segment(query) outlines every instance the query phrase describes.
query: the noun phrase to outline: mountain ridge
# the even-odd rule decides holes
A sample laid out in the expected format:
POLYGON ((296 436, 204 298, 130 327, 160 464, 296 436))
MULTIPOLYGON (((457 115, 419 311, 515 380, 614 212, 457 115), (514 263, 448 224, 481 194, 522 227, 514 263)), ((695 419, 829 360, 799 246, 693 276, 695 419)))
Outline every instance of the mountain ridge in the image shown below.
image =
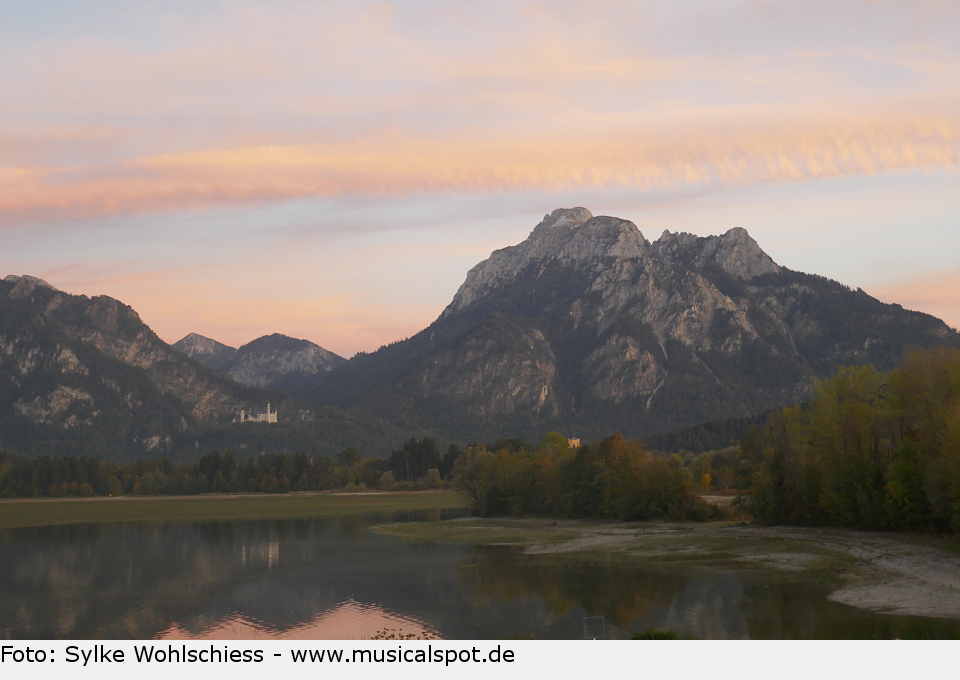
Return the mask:
MULTIPOLYGON (((706 237, 667 231, 650 243, 631 221, 592 215, 583 208, 553 211, 521 243, 498 250, 471 269, 454 298, 433 323, 414 336, 291 381, 290 393, 249 387, 165 345, 129 306, 106 296, 72 296, 32 276, 9 276, 0 283, 0 446, 37 455, 71 453, 118 459, 147 454, 189 457, 208 450, 337 452, 347 446, 361 446, 366 454, 383 455, 411 436, 466 443, 512 436, 534 441, 551 429, 591 441, 618 431, 631 438, 676 432, 695 424, 742 419, 806 399, 813 381, 831 375, 840 364, 872 364, 885 371, 894 368, 909 347, 960 346, 957 332, 932 316, 890 305, 824 277, 789 270, 770 259, 744 229, 706 237), (261 412, 268 401, 280 410, 280 424, 233 423, 238 411, 261 412)), ((281 352, 317 354, 312 343, 274 334, 240 347, 229 358, 266 357, 253 371, 290 377, 298 363, 270 364, 281 352)), ((194 349, 233 349, 197 335, 190 340, 194 349)), ((673 439, 711 439, 697 434, 673 439)))
POLYGON ((295 389, 320 373, 329 371, 344 363, 346 359, 307 340, 294 338, 278 333, 262 336, 236 349, 212 339, 195 333, 191 333, 172 345, 176 349, 244 385, 262 388, 288 390, 295 389))
POLYGON ((461 441, 500 435, 534 438, 552 428, 596 438, 617 430, 629 436, 643 436, 709 421, 748 416, 805 399, 814 380, 827 376, 841 363, 873 363, 889 371, 908 346, 960 345, 958 334, 934 317, 883 303, 823 277, 795 272, 777 265, 742 228, 707 237, 667 231, 651 244, 632 222, 575 208, 555 210, 544 218, 522 243, 497 250, 470 270, 448 307, 424 331, 369 355, 359 355, 299 394, 317 404, 359 405, 461 441))
POLYGON ((312 410, 284 393, 244 387, 174 350, 157 336, 132 308, 111 297, 66 294, 33 277, 6 278, 0 288, 0 446, 51 454, 72 453, 122 459, 134 454, 168 455, 202 429, 231 424, 239 411, 257 412, 270 402, 281 411, 281 419, 298 421, 311 416, 312 410))

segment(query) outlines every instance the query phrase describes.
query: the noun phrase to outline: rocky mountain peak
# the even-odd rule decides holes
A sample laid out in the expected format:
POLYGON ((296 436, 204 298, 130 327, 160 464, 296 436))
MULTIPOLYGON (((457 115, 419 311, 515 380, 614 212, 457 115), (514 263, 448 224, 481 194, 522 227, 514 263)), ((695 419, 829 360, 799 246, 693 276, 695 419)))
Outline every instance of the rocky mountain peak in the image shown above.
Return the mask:
POLYGON ((736 227, 719 236, 699 237, 690 233, 664 231, 660 238, 651 246, 651 253, 663 262, 673 265, 687 266, 699 269, 712 265, 739 279, 748 280, 764 274, 778 273, 782 270, 761 248, 745 229, 736 227))
POLYGON ((39 287, 57 291, 56 288, 44 280, 40 278, 28 275, 8 275, 2 280, 6 282, 15 284, 13 289, 9 294, 15 298, 25 296, 30 294, 39 287))
POLYGON ((531 234, 531 236, 555 227, 559 228, 582 225, 594 217, 588 209, 581 207, 567 209, 557 209, 549 214, 544 216, 543 220, 536 226, 531 234))
POLYGON ((616 261, 643 256, 651 246, 633 222, 613 217, 595 216, 587 209, 579 207, 570 209, 558 209, 547 215, 534 229, 525 241, 517 245, 494 251, 488 259, 481 262, 469 271, 465 280, 445 314, 462 309, 493 288, 511 282, 530 266, 541 266, 552 261, 580 266, 596 267, 611 259, 616 261))
POLYGON ((252 386, 288 389, 321 373, 328 372, 347 361, 341 357, 309 341, 276 333, 258 338, 240 347, 236 354, 224 371, 239 383, 252 386))
POLYGON ((490 257, 473 267, 451 303, 444 312, 445 316, 463 309, 496 290, 515 283, 522 276, 533 274, 538 277, 552 264, 559 264, 586 273, 595 280, 594 290, 603 292, 610 304, 630 298, 628 281, 633 280, 640 268, 652 268, 665 273, 691 269, 704 273, 707 269, 716 268, 731 276, 746 281, 762 275, 780 273, 781 269, 743 228, 734 228, 721 235, 702 237, 688 233, 673 233, 667 231, 653 244, 648 242, 633 222, 615 217, 595 216, 586 208, 557 209, 544 217, 522 243, 492 252, 490 257), (615 287, 619 292, 608 296, 615 287))
POLYGON ((536 439, 552 429, 594 439, 614 431, 638 437, 696 423, 745 417, 806 399, 812 383, 833 373, 839 365, 871 365, 891 371, 907 347, 960 346, 960 335, 935 318, 886 304, 826 279, 779 267, 742 228, 707 237, 667 231, 651 245, 631 221, 593 215, 582 209, 553 211, 520 244, 497 251, 473 269, 444 315, 419 334, 352 361, 312 383, 309 394, 316 403, 365 408, 463 442, 509 435, 536 439))
POLYGON ((217 347, 226 347, 222 343, 196 333, 191 332, 175 344, 191 348, 197 351, 211 351, 217 347))

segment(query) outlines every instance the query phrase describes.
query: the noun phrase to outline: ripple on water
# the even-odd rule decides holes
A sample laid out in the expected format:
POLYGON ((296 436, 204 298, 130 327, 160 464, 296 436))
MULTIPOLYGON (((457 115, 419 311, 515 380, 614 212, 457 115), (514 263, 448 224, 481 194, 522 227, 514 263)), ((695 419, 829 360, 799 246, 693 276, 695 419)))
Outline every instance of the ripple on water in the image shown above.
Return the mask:
POLYGON ((320 613, 310 621, 284 628, 276 628, 238 613, 231 614, 199 629, 190 630, 176 622, 156 635, 156 639, 171 640, 241 640, 264 639, 313 640, 380 639, 441 639, 436 629, 417 619, 390 612, 376 605, 347 600, 328 610, 320 613))

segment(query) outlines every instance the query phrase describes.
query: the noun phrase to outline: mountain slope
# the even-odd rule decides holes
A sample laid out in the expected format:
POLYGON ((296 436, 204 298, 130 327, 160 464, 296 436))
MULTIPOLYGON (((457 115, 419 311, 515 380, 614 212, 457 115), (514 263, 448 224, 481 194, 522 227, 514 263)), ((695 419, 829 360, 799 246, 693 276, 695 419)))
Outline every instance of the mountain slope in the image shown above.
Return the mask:
POLYGON ((223 372, 237 353, 237 349, 221 343, 217 341, 195 333, 191 333, 170 346, 186 355, 215 370, 223 372))
POLYGON ((319 375, 330 371, 346 362, 344 358, 309 341, 276 334, 260 337, 236 349, 195 333, 190 333, 171 347, 230 377, 240 384, 256 387, 285 390, 294 390, 308 383, 319 375))
POLYGON ((289 390, 294 389, 323 373, 328 372, 344 363, 345 359, 307 340, 297 339, 279 334, 272 334, 257 339, 241 347, 223 371, 239 383, 252 386, 289 390))
POLYGON ((299 420, 310 416, 310 411, 280 392, 246 388, 177 352, 157 337, 131 308, 108 296, 87 297, 64 293, 33 277, 8 277, 0 282, 0 446, 29 453, 96 455, 102 458, 123 458, 148 453, 168 455, 201 430, 230 423, 241 409, 251 412, 262 411, 268 401, 279 407, 281 420, 299 420))
POLYGON ((590 439, 617 430, 636 437, 708 421, 747 416, 805 399, 813 380, 829 375, 841 364, 873 364, 884 370, 893 369, 907 346, 960 345, 957 333, 933 317, 889 305, 833 281, 779 267, 742 228, 706 238, 667 232, 651 244, 629 220, 594 216, 582 207, 548 214, 523 243, 497 251, 471 270, 450 305, 432 325, 412 338, 355 358, 300 393, 318 404, 360 405, 405 425, 425 428, 459 441, 505 435, 536 437, 553 428, 590 439))

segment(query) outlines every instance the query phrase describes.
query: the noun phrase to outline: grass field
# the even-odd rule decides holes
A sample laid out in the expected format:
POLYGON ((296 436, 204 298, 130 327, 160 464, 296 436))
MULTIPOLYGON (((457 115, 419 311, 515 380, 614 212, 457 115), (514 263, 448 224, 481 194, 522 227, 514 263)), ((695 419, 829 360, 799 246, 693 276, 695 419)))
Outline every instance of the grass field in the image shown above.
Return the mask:
POLYGON ((273 495, 215 495, 168 497, 121 497, 78 499, 22 499, 0 500, 0 529, 89 522, 227 520, 288 519, 374 512, 393 512, 411 510, 431 510, 461 507, 467 505, 455 491, 440 490, 419 492, 340 494, 329 493, 273 495))

